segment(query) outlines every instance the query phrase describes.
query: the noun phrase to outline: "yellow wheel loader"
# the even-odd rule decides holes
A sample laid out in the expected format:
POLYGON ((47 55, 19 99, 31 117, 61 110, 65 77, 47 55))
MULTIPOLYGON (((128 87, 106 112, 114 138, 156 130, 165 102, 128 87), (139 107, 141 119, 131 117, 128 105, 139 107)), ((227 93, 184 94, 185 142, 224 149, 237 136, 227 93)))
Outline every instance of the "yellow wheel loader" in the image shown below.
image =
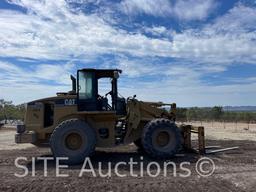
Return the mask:
MULTIPOLYGON (((92 155, 96 147, 112 147, 120 145, 134 143, 152 157, 157 158, 168 158, 173 156, 183 148, 190 147, 190 134, 192 131, 191 127, 185 126, 178 127, 175 122, 176 107, 175 103, 170 104, 159 102, 146 102, 137 100, 135 96, 127 98, 119 97, 117 83, 119 76, 122 71, 117 69, 82 69, 77 71, 77 78, 71 76, 72 84, 72 90, 66 93, 57 93, 57 96, 38 100, 27 103, 24 124, 17 126, 17 132, 15 136, 16 143, 31 143, 38 146, 49 144, 55 157, 68 157, 68 164, 75 164, 83 161, 85 157, 92 155), (104 78, 110 79, 111 90, 103 95, 99 95, 99 81, 104 78)), ((200 137, 201 145, 204 138, 200 137)), ((205 149, 202 144, 200 150, 205 149)))

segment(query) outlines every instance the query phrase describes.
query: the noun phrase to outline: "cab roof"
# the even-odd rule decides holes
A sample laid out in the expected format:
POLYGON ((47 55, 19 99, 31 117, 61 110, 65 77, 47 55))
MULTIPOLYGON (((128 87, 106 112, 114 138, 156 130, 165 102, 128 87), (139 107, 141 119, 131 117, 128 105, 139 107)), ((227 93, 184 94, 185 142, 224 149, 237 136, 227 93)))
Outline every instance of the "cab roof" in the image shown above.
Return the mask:
POLYGON ((102 69, 86 68, 82 68, 84 69, 79 69, 78 72, 80 71, 89 72, 95 72, 97 78, 108 77, 109 77, 113 78, 114 76, 114 72, 122 73, 122 70, 118 69, 102 69))

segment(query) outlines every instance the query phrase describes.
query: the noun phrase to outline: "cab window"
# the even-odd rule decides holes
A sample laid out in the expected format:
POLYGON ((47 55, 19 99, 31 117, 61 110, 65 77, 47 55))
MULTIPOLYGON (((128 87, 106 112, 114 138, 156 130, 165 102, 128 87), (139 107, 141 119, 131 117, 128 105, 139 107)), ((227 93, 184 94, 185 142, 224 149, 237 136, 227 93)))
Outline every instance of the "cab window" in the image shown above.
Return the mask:
POLYGON ((92 84, 93 83, 92 78, 93 78, 92 73, 88 72, 86 72, 80 71, 79 74, 79 98, 82 99, 91 99, 93 97, 93 93, 92 84))

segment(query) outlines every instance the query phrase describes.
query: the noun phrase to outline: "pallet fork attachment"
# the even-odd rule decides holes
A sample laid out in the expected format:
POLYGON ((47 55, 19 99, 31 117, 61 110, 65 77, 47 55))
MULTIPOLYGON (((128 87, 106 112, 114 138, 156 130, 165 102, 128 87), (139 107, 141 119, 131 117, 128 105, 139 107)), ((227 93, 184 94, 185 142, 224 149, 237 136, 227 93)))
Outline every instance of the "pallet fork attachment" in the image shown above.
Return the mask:
POLYGON ((206 150, 205 143, 205 138, 204 127, 201 126, 197 127, 190 125, 181 125, 180 127, 182 131, 184 142, 184 148, 186 151, 190 151, 195 152, 201 154, 205 154, 206 150), (198 135, 198 149, 196 149, 192 148, 191 138, 192 134, 193 133, 198 135))
POLYGON ((220 146, 206 146, 205 143, 205 135, 204 128, 203 126, 195 127, 197 126, 187 125, 182 124, 180 127, 182 131, 184 142, 183 146, 185 151, 192 152, 194 152, 201 155, 206 154, 211 154, 233 150, 240 148, 238 147, 233 147, 223 148, 220 146), (197 134, 198 136, 198 149, 194 149, 192 146, 192 138, 191 140, 192 133, 197 134))

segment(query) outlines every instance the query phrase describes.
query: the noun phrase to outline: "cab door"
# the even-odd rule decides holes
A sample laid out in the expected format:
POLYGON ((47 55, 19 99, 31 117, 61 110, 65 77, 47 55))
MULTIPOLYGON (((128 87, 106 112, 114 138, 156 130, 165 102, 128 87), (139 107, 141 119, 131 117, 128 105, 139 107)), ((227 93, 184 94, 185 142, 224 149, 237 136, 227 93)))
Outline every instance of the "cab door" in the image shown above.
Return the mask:
POLYGON ((77 76, 78 92, 77 97, 78 111, 96 111, 97 109, 97 85, 94 71, 86 71, 80 70, 77 72, 77 76))

